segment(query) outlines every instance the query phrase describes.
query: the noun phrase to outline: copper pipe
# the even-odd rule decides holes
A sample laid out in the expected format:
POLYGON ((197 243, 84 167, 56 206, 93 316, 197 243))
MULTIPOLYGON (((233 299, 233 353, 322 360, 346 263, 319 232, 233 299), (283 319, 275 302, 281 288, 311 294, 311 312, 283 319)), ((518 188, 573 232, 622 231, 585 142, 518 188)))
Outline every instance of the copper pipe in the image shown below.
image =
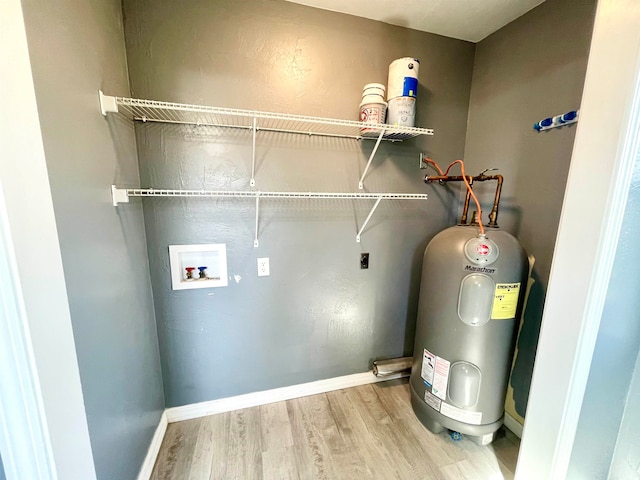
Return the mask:
POLYGON ((467 224, 467 219, 468 211, 471 195, 470 191, 467 188, 466 195, 463 210, 463 212, 460 220, 460 224, 465 225, 467 224))
MULTIPOLYGON (((499 209, 499 204, 503 182, 503 176, 499 174, 495 175, 487 175, 481 174, 475 177, 467 176, 470 186, 475 181, 481 182, 484 181, 496 180, 497 183, 493 206, 489 216, 489 227, 498 228, 497 221, 499 209)), ((424 183, 430 183, 433 181, 437 181, 442 185, 447 182, 452 181, 463 181, 463 176, 431 176, 427 175, 424 179, 424 183)), ((460 222, 462 224, 467 224, 468 210, 470 199, 470 192, 467 190, 462 216, 460 222)))
MULTIPOLYGON (((443 176, 438 175, 434 176, 426 175, 424 179, 424 183, 430 183, 433 181, 437 181, 442 184, 449 181, 462 181, 464 177, 460 176, 451 176, 441 175, 443 176)), ((476 177, 468 175, 466 177, 470 184, 471 184, 476 177)))
POLYGON ((497 222, 499 203, 501 195, 501 191, 503 182, 503 176, 498 174, 499 175, 491 175, 486 179, 491 179, 496 178, 497 182, 493 206, 491 212, 489 216, 489 227, 498 228, 497 222), (488 178, 492 176, 494 178, 488 178))

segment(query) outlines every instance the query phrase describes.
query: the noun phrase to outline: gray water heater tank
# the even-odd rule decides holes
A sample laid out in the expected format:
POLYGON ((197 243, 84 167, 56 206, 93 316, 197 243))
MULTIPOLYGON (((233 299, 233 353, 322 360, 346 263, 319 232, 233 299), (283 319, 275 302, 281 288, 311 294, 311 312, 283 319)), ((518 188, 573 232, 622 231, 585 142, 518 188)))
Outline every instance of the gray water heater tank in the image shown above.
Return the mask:
POLYGON ((479 236, 477 226, 454 226, 436 235, 427 247, 424 255, 412 371, 410 380, 412 407, 419 420, 432 432, 439 433, 446 428, 466 435, 481 446, 491 443, 503 422, 504 404, 516 333, 527 282, 528 264, 525 252, 517 240, 509 233, 498 229, 489 229, 485 236, 479 236))

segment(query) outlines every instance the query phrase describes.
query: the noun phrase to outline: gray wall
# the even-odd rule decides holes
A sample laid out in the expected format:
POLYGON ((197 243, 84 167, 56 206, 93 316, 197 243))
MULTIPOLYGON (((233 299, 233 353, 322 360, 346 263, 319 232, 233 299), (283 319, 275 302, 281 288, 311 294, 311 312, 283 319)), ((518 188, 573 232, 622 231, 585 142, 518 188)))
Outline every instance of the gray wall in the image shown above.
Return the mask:
POLYGON ((640 408, 639 377, 640 371, 637 367, 637 360, 640 347, 640 296, 640 274, 635 266, 640 265, 640 255, 637 246, 640 235, 640 156, 637 161, 625 213, 623 223, 592 363, 573 448, 568 478, 606 478, 615 450, 616 460, 611 471, 611 478, 618 479, 637 478, 640 457, 638 432, 640 408))
POLYGON ((0 480, 4 480, 6 479, 3 465, 1 455, 0 457, 0 480))
POLYGON ((142 210, 138 204, 124 211, 114 209, 110 203, 110 184, 136 185, 139 181, 133 128, 126 122, 107 121, 99 113, 97 92, 99 87, 113 95, 129 94, 124 46, 121 4, 116 0, 46 2, 38 0, 24 0, 23 5, 36 93, 63 261, 81 379, 96 470, 100 479, 133 479, 137 475, 164 406, 158 348, 149 278, 142 210))
MULTIPOLYGON (((549 0, 478 43, 473 78, 465 156, 468 172, 477 172, 485 168, 496 167, 505 178, 499 220, 500 226, 516 235, 528 252, 537 258, 533 274, 536 281, 531 292, 518 345, 518 352, 511 380, 517 412, 524 417, 528 395, 543 306, 575 133, 575 125, 538 133, 531 126, 540 119, 579 108, 585 75, 596 0, 549 0)), ((487 190, 478 185, 475 190, 480 193, 487 190)), ((493 200, 488 190, 482 197, 493 200)))
MULTIPOLYGON (((170 1, 128 0, 124 2, 127 47, 133 96, 144 98, 349 119, 356 119, 363 85, 370 82, 386 83, 389 62, 405 55, 421 59, 417 125, 434 128, 437 135, 382 147, 365 182, 368 191, 427 192, 433 196, 426 202, 389 202, 381 205, 358 245, 354 238, 372 203, 336 201, 262 201, 260 222, 260 248, 253 248, 254 202, 243 200, 155 199, 144 201, 149 257, 168 407, 365 371, 373 359, 406 355, 412 353, 421 258, 428 239, 455 220, 448 212, 458 192, 422 184, 417 154, 426 150, 445 163, 463 155, 474 52, 474 44, 280 1, 170 1), (227 244, 230 286, 211 290, 171 291, 168 265, 169 244, 223 243, 227 244), (256 258, 270 257, 271 277, 257 279, 256 258), (359 270, 359 253, 370 252, 370 270, 359 270)), ((136 127, 142 186, 172 188, 249 189, 251 139, 247 133, 141 123, 136 127)), ((373 143, 267 134, 258 134, 257 190, 354 192, 373 143)), ((139 199, 118 211, 140 207, 139 199)))

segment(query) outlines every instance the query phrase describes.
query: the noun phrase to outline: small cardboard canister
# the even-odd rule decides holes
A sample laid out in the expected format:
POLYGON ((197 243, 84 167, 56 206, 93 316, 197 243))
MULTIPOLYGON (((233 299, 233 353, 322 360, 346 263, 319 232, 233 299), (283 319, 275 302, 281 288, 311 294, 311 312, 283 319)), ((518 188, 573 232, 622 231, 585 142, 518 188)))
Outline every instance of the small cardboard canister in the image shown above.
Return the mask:
POLYGON ((387 123, 390 125, 405 127, 413 127, 415 124, 415 117, 416 97, 400 96, 389 100, 387 112, 387 123))
POLYGON ((393 61, 389 66, 387 93, 387 100, 397 97, 417 97, 419 67, 420 65, 419 60, 411 57, 405 57, 393 61))

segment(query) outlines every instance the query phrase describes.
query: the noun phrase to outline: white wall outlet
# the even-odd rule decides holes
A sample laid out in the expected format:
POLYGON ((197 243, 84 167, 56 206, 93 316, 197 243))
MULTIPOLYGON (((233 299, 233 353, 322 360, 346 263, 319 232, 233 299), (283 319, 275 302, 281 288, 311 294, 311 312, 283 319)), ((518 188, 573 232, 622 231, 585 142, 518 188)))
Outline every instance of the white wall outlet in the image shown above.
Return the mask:
POLYGON ((257 260, 258 276, 270 276, 269 258, 258 258, 257 260))

